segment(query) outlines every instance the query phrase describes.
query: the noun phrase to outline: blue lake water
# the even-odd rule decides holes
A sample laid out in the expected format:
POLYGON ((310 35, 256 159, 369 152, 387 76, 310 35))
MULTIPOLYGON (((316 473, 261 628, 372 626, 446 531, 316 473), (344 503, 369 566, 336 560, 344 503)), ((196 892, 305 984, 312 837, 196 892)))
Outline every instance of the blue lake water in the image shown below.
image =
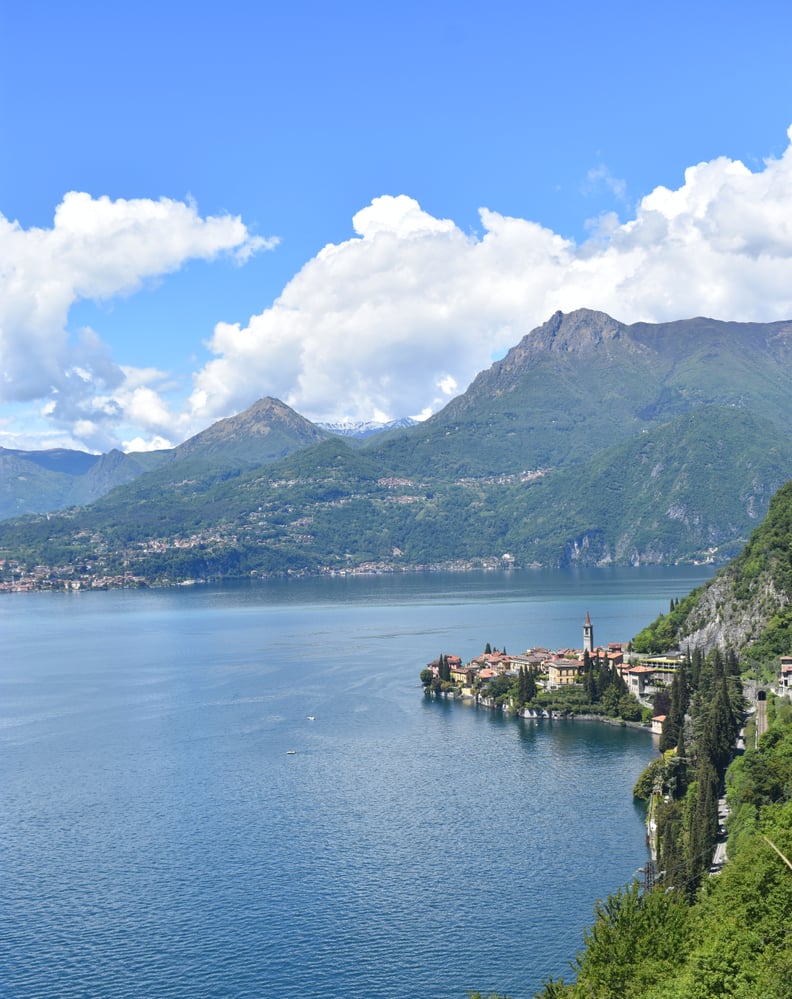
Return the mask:
POLYGON ((420 668, 444 651, 470 658, 488 643, 515 653, 533 645, 581 646, 584 614, 590 612, 597 642, 625 640, 709 575, 707 568, 359 577, 276 582, 254 586, 65 594, 10 594, 0 598, 0 995, 15 997, 335 997, 347 999, 464 999, 467 989, 495 990, 528 999, 548 975, 566 975, 596 900, 629 881, 646 860, 643 816, 630 797, 634 779, 657 750, 649 734, 592 723, 514 720, 467 706, 426 701, 417 685, 420 668))

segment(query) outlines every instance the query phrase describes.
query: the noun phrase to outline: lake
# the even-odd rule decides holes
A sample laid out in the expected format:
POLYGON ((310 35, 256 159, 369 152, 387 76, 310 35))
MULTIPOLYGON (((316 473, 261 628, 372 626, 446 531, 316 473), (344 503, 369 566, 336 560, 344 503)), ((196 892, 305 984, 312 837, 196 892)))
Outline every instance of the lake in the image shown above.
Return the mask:
POLYGON ((642 813, 630 795, 635 778, 657 750, 648 733, 594 723, 518 720, 466 705, 425 700, 418 685, 419 670, 444 651, 468 659, 490 644, 516 653, 532 646, 582 646, 582 622, 589 611, 596 643, 626 640, 712 573, 707 567, 341 577, 231 586, 109 592, 5 594, 0 600, 3 648, 0 670, 0 993, 15 997, 335 997, 347 999, 464 999, 467 989, 496 990, 528 999, 548 975, 566 977, 596 900, 631 880, 647 858, 642 813))

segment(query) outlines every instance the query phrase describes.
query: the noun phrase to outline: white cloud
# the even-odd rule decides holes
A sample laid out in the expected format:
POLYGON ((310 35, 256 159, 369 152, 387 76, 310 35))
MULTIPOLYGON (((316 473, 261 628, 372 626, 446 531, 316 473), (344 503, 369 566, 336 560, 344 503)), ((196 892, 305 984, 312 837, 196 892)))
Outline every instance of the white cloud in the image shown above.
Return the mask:
MULTIPOLYGON (((218 323, 208 346, 216 356, 197 372, 188 420, 197 426, 240 409, 265 394, 276 395, 310 418, 369 418, 377 411, 390 417, 434 411, 446 402, 449 386, 467 387, 474 375, 555 311, 588 307, 606 311, 622 321, 663 321, 703 314, 722 319, 769 321, 792 316, 792 153, 790 149, 754 173, 740 162, 721 158, 689 168, 679 189, 657 188, 640 201, 631 219, 622 223, 612 213, 597 222, 591 239, 579 245, 536 223, 481 208, 482 236, 467 235, 448 219, 435 219, 407 196, 377 198, 353 218, 354 238, 326 247, 289 282, 275 303, 244 326, 218 323)), ((620 191, 624 188, 603 169, 591 177, 620 191)))
POLYGON ((56 209, 52 228, 25 228, 0 214, 0 403, 49 400, 44 415, 63 428, 67 425, 87 447, 103 444, 114 436, 101 430, 102 423, 117 422, 122 414, 118 400, 97 405, 96 395, 109 397, 123 386, 125 375, 97 333, 85 329, 72 338, 67 331, 69 309, 81 299, 97 300, 134 292, 146 282, 179 269, 189 259, 211 260, 222 253, 232 253, 242 260, 257 250, 274 244, 251 235, 239 218, 228 216, 201 218, 194 204, 164 199, 113 200, 70 191, 56 209))
MULTIPOLYGON (((465 233, 451 220, 432 217, 410 196, 380 196, 353 216, 351 239, 326 246, 290 280, 274 303, 245 324, 218 322, 207 345, 214 356, 193 375, 193 392, 187 405, 172 403, 172 386, 164 372, 120 365, 94 330, 70 338, 65 329, 70 306, 80 299, 127 294, 194 257, 209 259, 224 251, 242 259, 263 245, 237 218, 200 218, 194 205, 169 201, 115 201, 69 193, 56 213, 52 230, 24 229, 0 216, 0 400, 39 400, 42 425, 82 438, 83 446, 105 449, 122 438, 139 449, 178 441, 266 395, 277 396, 311 419, 387 419, 413 413, 428 415, 554 311, 588 307, 605 311, 623 321, 663 321, 701 314, 723 319, 768 321, 792 316, 792 153, 791 148, 753 172, 741 162, 720 158, 688 168, 678 189, 658 187, 642 199, 626 222, 610 212, 591 225, 591 238, 578 245, 536 222, 480 209, 481 235, 465 233)), ((589 179, 618 186, 604 169, 589 179)))
POLYGON ((149 439, 138 437, 122 442, 122 450, 126 452, 149 452, 149 451, 170 449, 173 445, 172 441, 164 437, 156 436, 149 439))

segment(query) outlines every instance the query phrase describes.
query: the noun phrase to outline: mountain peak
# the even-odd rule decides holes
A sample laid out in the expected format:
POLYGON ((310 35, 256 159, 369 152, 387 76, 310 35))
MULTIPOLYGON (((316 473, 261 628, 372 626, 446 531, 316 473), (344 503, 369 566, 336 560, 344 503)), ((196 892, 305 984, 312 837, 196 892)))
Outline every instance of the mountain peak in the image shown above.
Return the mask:
POLYGON ((605 313, 588 309, 579 309, 567 314, 557 311, 546 323, 532 331, 523 341, 528 339, 543 350, 551 350, 557 352, 580 352, 600 346, 604 342, 619 339, 624 329, 624 325, 605 313))
POLYGON ((239 414, 221 420, 186 441, 174 450, 174 456, 178 459, 189 457, 225 454, 229 457, 244 458, 246 464, 271 461, 285 456, 295 450, 326 439, 326 433, 278 399, 270 397, 263 397, 239 414))

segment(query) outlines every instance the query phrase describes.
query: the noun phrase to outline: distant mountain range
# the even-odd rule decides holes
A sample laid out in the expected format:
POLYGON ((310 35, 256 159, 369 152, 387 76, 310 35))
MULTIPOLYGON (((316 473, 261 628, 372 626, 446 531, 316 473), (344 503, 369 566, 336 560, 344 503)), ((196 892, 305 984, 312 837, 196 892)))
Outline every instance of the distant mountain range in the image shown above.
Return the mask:
POLYGON ((344 421, 332 423, 322 423, 316 424, 322 429, 339 436, 353 439, 364 440, 376 434, 392 430, 404 429, 416 425, 418 421, 408 417, 387 422, 367 421, 344 421))
POLYGON ((346 568, 366 563, 395 566, 436 564, 585 565, 727 559, 737 553, 766 511, 772 495, 792 476, 791 395, 792 321, 767 324, 728 323, 701 318, 670 323, 625 325, 601 313, 582 310, 566 315, 559 313, 530 333, 440 412, 424 422, 367 435, 363 427, 317 427, 277 400, 265 399, 171 450, 147 454, 88 456, 75 452, 0 452, 0 513, 7 517, 24 510, 53 516, 0 522, 0 546, 7 556, 51 564, 75 559, 107 569, 124 563, 151 579, 346 568), (78 507, 56 517, 53 511, 76 503, 78 507))
POLYGON ((100 455, 65 449, 29 451, 0 448, 0 520, 29 513, 45 513, 91 503, 116 487, 130 482, 161 464, 177 463, 194 458, 215 463, 220 467, 240 468, 270 463, 334 435, 361 441, 378 434, 414 426, 417 421, 407 418, 386 422, 366 421, 313 424, 277 400, 264 398, 233 418, 222 420, 175 448, 151 452, 125 454, 116 450, 100 455))

